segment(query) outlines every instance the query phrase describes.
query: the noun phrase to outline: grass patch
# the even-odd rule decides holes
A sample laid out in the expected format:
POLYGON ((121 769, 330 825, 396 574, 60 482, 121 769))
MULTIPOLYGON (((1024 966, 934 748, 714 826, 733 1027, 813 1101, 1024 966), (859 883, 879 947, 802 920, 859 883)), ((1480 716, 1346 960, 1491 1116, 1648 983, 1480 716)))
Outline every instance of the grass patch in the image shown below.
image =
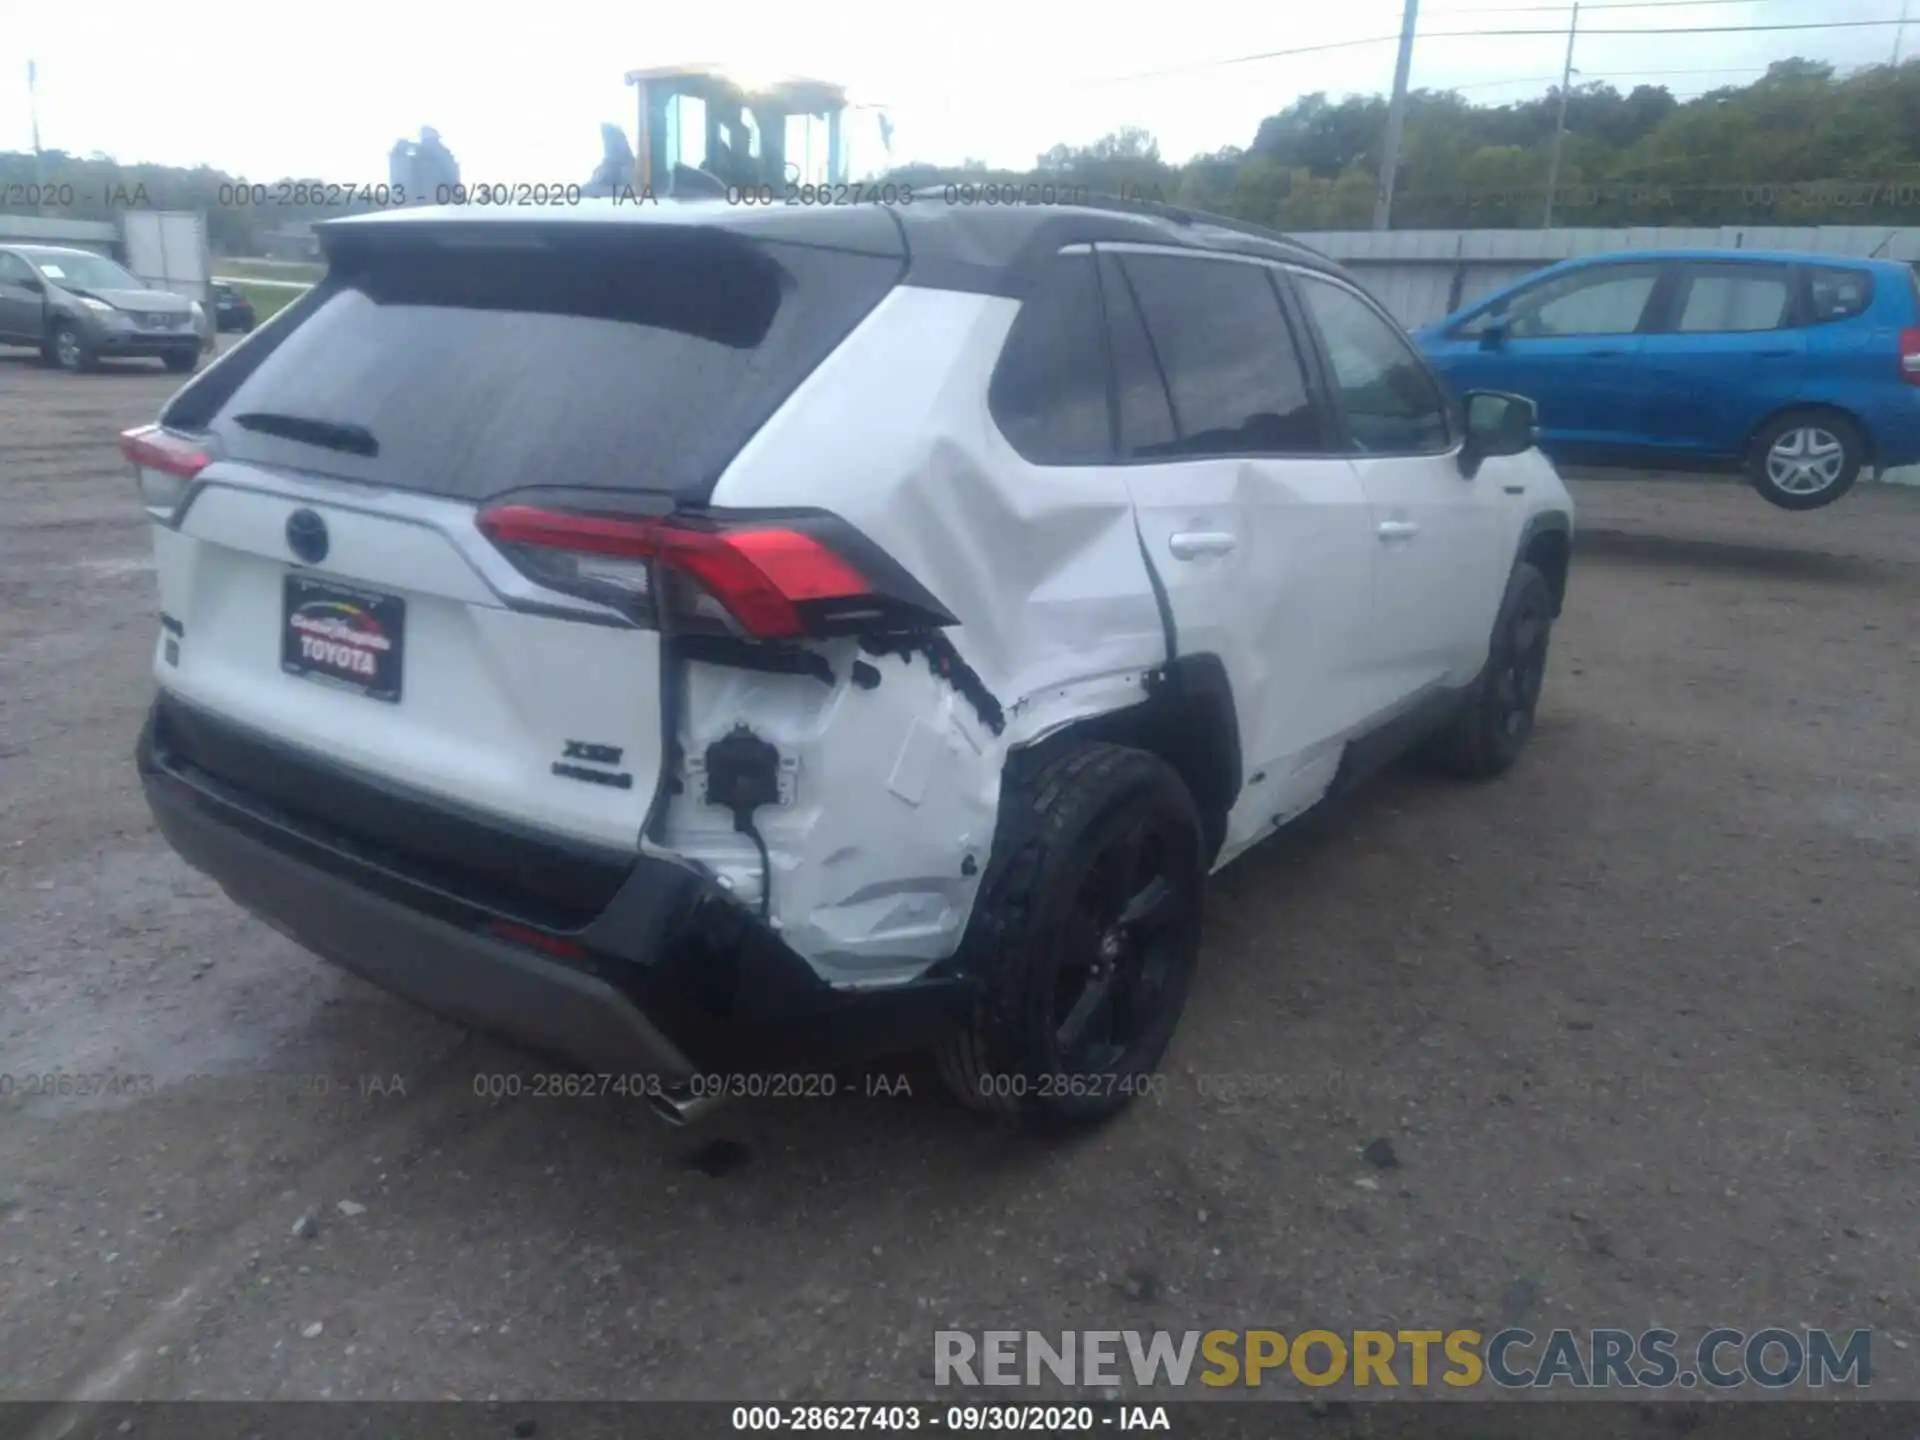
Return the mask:
POLYGON ((213 274, 224 276, 267 280, 314 283, 323 277, 326 266, 315 262, 233 258, 216 258, 212 265, 213 274))
MULTIPOLYGON (((253 304, 257 323, 262 323, 299 298, 305 292, 273 286, 251 285, 236 277, 228 283, 253 304)), ((220 271, 224 275, 230 272, 220 271)))

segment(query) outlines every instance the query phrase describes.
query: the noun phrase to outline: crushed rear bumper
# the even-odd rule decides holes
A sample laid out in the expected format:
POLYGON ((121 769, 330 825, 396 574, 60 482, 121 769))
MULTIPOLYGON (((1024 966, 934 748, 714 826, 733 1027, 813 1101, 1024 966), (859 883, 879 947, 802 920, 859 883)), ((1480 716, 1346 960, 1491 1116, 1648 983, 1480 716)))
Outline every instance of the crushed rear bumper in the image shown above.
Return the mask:
MULTIPOLYGON (((237 903, 318 955, 436 1013, 565 1062, 603 1073, 648 1072, 670 1082, 706 1075, 831 1067, 928 1046, 963 1015, 975 992, 963 977, 933 973, 908 985, 855 993, 830 987, 767 927, 688 868, 648 856, 625 857, 608 899, 580 923, 556 925, 550 915, 530 916, 524 895, 490 902, 487 874, 464 886, 441 853, 430 864, 406 842, 421 835, 456 844, 475 817, 380 786, 287 746, 270 773, 289 778, 271 795, 244 786, 262 775, 276 743, 161 695, 146 721, 135 753, 149 805, 162 834, 187 862, 216 881, 237 903), (329 814, 291 807, 317 793, 328 795, 329 814)), ((492 845, 524 843, 516 834, 489 831, 492 845)), ((582 854, 581 865, 607 866, 604 853, 582 854)), ((556 865, 550 837, 536 867, 556 865)))

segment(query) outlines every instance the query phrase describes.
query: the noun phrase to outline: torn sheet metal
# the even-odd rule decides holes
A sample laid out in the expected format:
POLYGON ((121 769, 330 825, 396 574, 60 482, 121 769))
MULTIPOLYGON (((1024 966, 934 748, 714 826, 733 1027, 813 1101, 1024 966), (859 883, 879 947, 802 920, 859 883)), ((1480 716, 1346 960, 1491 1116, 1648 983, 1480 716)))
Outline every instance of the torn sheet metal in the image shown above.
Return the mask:
MULTIPOLYGON (((1074 720, 1144 699, 1144 674, 1166 660, 1166 638, 1140 551, 1129 495, 1103 470, 1028 466, 998 433, 985 409, 989 378, 1017 305, 1000 297, 899 288, 737 457, 712 496, 715 507, 747 509, 789 503, 797 493, 855 526, 936 595, 961 624, 923 637, 814 645, 834 677, 757 673, 704 662, 689 663, 680 748, 691 755, 741 723, 795 760, 795 802, 755 816, 772 861, 771 917, 789 944, 837 984, 886 984, 912 977, 959 946, 992 845, 1003 769, 1009 751, 1074 720), (875 405, 870 377, 889 376, 886 404, 875 405), (955 389, 979 401, 955 406, 955 389)), ((722 877, 745 902, 759 904, 759 854, 724 810, 702 805, 690 786, 670 801, 660 841, 722 877)))

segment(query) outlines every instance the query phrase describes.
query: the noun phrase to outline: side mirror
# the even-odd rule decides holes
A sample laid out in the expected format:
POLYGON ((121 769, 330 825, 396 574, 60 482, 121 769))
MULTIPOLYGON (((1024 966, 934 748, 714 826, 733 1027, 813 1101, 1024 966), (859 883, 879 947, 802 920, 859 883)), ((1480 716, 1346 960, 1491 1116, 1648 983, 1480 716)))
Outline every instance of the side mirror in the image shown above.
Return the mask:
POLYGON ((1535 403, 1526 397, 1505 392, 1473 391, 1465 396, 1465 437, 1459 456, 1461 473, 1468 479, 1475 477, 1484 459, 1521 454, 1535 446, 1538 436, 1538 412, 1535 403))
POLYGON ((1489 319, 1479 333, 1480 347, 1484 350, 1497 350, 1504 345, 1510 334, 1510 320, 1504 316, 1497 316, 1489 319))
POLYGON ((44 293, 45 289, 44 283, 36 276, 29 276, 14 282, 20 288, 35 293, 44 293))

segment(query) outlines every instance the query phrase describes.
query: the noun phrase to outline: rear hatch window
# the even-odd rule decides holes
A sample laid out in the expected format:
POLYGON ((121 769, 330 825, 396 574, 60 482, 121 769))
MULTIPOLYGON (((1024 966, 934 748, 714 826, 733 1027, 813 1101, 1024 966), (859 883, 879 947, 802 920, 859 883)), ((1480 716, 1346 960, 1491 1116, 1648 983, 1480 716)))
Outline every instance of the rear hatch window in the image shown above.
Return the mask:
POLYGON ((900 278, 901 258, 753 239, 719 229, 637 224, 571 225, 545 231, 495 225, 479 237, 417 224, 339 244, 327 279, 288 319, 181 394, 162 420, 173 428, 212 433, 224 457, 477 502, 529 487, 650 492, 703 501, 734 454, 900 278))

